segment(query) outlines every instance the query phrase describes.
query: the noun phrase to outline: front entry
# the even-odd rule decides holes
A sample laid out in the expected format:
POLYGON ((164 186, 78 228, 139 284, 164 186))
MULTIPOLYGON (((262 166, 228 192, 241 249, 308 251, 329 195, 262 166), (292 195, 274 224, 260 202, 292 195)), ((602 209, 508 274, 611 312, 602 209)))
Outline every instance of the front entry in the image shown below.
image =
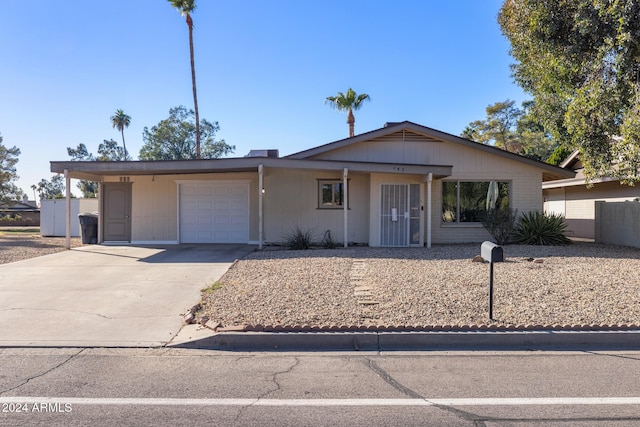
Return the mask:
POLYGON ((103 183, 103 207, 102 212, 104 212, 103 221, 103 241, 109 241, 130 242, 131 238, 131 205, 132 187, 131 183, 103 183))
POLYGON ((420 200, 421 184, 381 184, 381 214, 380 245, 400 247, 407 246, 423 246, 422 226, 422 205, 420 200))

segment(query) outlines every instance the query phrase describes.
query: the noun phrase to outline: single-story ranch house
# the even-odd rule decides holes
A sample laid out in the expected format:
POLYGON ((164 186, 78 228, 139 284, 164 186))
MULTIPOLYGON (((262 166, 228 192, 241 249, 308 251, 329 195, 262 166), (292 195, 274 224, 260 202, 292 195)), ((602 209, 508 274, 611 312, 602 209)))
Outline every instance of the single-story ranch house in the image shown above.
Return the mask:
POLYGON ((433 243, 479 242, 491 238, 477 218, 488 207, 507 206, 522 212, 543 209, 542 182, 574 177, 574 172, 530 159, 410 122, 388 123, 379 129, 279 158, 276 150, 253 151, 246 157, 203 160, 102 162, 52 161, 50 171, 65 174, 68 188, 70 178, 98 181, 99 185, 99 208, 98 243, 161 244, 196 243, 242 243, 262 245, 283 242, 296 228, 314 233, 318 241, 329 231, 333 240, 342 244, 366 244, 372 246, 429 246, 433 243))

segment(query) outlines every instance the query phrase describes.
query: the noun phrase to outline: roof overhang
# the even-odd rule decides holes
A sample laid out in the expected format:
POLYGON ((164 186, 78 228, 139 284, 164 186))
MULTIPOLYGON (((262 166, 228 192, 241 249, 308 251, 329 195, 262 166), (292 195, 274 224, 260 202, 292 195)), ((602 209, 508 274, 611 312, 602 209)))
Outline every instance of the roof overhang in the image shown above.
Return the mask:
POLYGON ((386 125, 385 127, 348 138, 336 141, 289 155, 287 158, 296 159, 301 159, 313 157, 329 151, 335 150, 349 145, 374 139, 392 134, 402 130, 407 130, 426 137, 457 144, 479 150, 523 163, 541 169, 543 182, 562 179, 566 179, 575 177, 575 172, 570 170, 539 161, 531 159, 488 145, 480 143, 411 122, 406 121, 386 125))
POLYGON ((568 187, 587 186, 590 184, 594 184, 610 182, 615 182, 619 180, 609 177, 600 178, 596 178, 587 183, 583 176, 578 178, 568 179, 545 182, 541 185, 543 190, 568 187))
POLYGON ((267 168, 277 168, 297 170, 308 170, 341 171, 347 169, 352 172, 367 173, 379 173, 425 175, 432 174, 434 178, 443 178, 451 175, 453 166, 449 165, 428 165, 342 161, 306 159, 256 157, 244 158, 233 158, 198 160, 138 161, 108 161, 104 162, 96 161, 50 161, 51 172, 60 173, 68 172, 70 178, 94 181, 100 181, 106 176, 166 175, 241 172, 256 172, 260 164, 267 168))

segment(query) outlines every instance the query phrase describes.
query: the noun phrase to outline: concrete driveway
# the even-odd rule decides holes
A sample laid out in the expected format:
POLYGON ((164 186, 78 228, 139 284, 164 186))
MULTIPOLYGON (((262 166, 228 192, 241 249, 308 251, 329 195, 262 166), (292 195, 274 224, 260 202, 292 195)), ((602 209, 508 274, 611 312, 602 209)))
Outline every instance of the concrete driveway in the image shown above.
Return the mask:
POLYGON ((253 251, 255 247, 244 245, 181 245, 161 247, 113 246, 93 245, 0 266, 0 346, 90 346, 113 347, 152 347, 166 345, 181 330, 184 312, 200 301, 200 290, 219 279, 234 261, 253 251))

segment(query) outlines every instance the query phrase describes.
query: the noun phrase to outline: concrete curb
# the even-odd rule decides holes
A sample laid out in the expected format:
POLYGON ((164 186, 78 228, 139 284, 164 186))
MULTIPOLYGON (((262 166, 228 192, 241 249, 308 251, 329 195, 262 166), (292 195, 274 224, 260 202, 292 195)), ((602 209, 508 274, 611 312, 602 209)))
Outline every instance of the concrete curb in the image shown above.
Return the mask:
POLYGON ((182 348, 239 351, 422 351, 455 350, 524 350, 531 349, 550 350, 554 349, 565 350, 605 349, 614 350, 640 350, 640 330, 632 331, 596 331, 586 332, 564 331, 525 331, 505 332, 483 331, 457 332, 289 332, 285 333, 259 332, 232 332, 214 333, 208 336, 193 340, 174 342, 171 347, 182 348))

